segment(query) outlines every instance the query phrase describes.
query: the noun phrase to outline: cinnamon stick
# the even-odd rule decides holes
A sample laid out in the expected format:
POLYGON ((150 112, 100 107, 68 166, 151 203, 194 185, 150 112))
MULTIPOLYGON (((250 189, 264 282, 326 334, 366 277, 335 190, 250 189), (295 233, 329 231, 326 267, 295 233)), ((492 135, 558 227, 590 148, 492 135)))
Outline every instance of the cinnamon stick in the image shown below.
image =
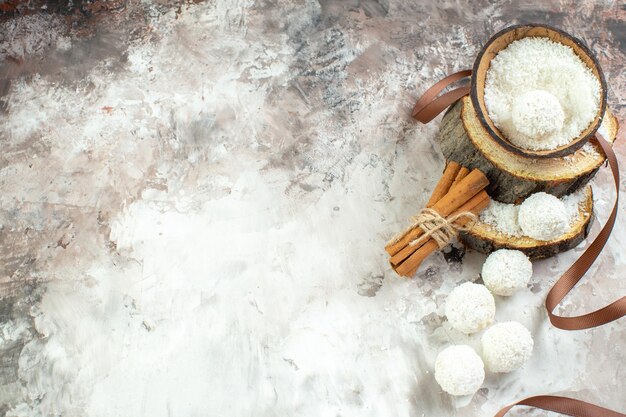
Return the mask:
POLYGON ((469 173, 470 172, 468 168, 464 167, 461 167, 451 186, 455 186, 461 180, 466 177, 469 173))
POLYGON ((461 167, 461 165, 453 161, 449 161, 443 173, 441 178, 434 189, 428 202, 427 201, 426 207, 431 207, 445 195, 449 190, 457 177, 460 171, 465 168, 461 167))
MULTIPOLYGON (((464 212, 471 211, 485 200, 486 204, 480 209, 484 208, 489 201, 489 197, 486 191, 482 190, 460 207, 448 215, 455 215, 464 212)), ((390 258, 390 262, 393 266, 397 266, 408 258, 421 247, 419 246, 411 246, 409 241, 404 247, 390 258)), ((455 222, 456 225, 463 219, 459 219, 459 222, 455 222)))
MULTIPOLYGON (((441 216, 446 217, 465 203, 477 194, 489 184, 489 182, 485 175, 478 169, 474 169, 449 190, 438 202, 434 204, 431 208, 439 213, 441 216)), ((424 233, 422 229, 418 227, 411 230, 396 242, 390 244, 384 249, 393 257, 412 241, 419 237, 424 233)), ((418 248, 412 247, 413 251, 418 248)))
MULTIPOLYGON (((431 254, 438 249, 438 246, 434 239, 428 239, 430 240, 420 247, 409 257, 399 265, 395 266, 392 265, 395 271, 402 276, 413 276, 423 261, 431 254)), ((479 201, 471 208, 462 210, 462 209, 457 210, 456 214, 467 211, 477 214, 489 205, 490 200, 486 192, 483 191, 475 197, 480 197, 479 201)), ((454 223, 460 226, 467 224, 471 219, 465 217, 459 219, 454 223)))

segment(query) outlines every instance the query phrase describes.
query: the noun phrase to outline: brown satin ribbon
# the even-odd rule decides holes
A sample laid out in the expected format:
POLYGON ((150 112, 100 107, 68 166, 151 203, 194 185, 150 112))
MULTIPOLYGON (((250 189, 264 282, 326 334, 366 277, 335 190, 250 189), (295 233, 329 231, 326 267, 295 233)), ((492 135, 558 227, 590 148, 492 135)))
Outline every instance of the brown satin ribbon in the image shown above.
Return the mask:
POLYGON ((600 326, 626 316, 626 296, 601 309, 584 315, 573 317, 565 317, 556 315, 552 312, 582 278, 600 254, 610 235, 616 219, 618 207, 620 179, 618 162, 611 145, 603 138, 596 134, 596 139, 602 148, 606 156, 613 175, 616 191, 615 202, 609 218, 596 238, 583 253, 558 280, 547 295, 546 306, 550 320, 555 327, 566 330, 580 330, 600 326))
MULTIPOLYGON (((609 218, 596 238, 567 271, 562 275, 549 292, 546 299, 546 307, 550 321, 555 327, 566 330, 578 330, 591 328, 612 322, 626 315, 626 296, 601 309, 581 316, 567 317, 559 316, 553 313, 556 308, 582 278, 600 254, 610 235, 616 220, 619 196, 619 168, 617 159, 611 145, 603 138, 596 134, 596 139, 603 150, 611 168, 616 189, 616 196, 614 205, 609 218)), ((422 123, 427 123, 460 98, 469 93, 469 86, 458 88, 435 98, 442 91, 451 84, 471 75, 471 70, 465 70, 453 74, 436 83, 423 94, 416 104, 412 112, 412 116, 422 123)), ((577 417, 626 417, 626 415, 585 402, 565 397, 551 396, 533 396, 503 408, 494 417, 502 417, 512 408, 518 405, 529 406, 577 417)))
POLYGON ((626 415, 579 400, 564 397, 543 395, 539 396, 530 397, 508 406, 500 410, 494 417, 502 417, 512 408, 518 405, 529 406, 559 413, 575 417, 623 417, 626 415))
POLYGON ((412 111, 412 117, 425 124, 429 122, 453 103, 462 97, 468 94, 470 90, 470 86, 463 86, 448 92, 437 98, 435 98, 439 93, 451 84, 472 75, 472 70, 463 70, 450 75, 441 80, 428 89, 418 100, 412 111))

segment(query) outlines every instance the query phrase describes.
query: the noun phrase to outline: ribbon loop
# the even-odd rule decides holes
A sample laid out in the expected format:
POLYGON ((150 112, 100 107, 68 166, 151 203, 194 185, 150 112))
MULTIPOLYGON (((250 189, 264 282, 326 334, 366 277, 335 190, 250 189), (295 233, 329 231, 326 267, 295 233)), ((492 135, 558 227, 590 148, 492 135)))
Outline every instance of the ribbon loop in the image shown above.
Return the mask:
POLYGON ((463 86, 448 92, 438 97, 436 96, 447 87, 452 84, 464 78, 471 76, 473 70, 464 70, 452 74, 442 79, 431 87, 419 98, 412 111, 412 117, 425 124, 429 122, 433 119, 449 106, 470 92, 470 86, 463 86))

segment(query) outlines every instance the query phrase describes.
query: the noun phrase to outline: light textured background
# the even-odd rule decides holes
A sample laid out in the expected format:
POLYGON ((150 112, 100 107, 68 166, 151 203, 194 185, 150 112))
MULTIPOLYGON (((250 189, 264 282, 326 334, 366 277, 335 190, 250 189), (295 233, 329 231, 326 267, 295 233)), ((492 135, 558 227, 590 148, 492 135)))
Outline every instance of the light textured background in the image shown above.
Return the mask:
MULTIPOLYGON (((472 398, 455 399, 441 392, 431 374, 436 353, 450 342, 477 343, 451 331, 441 315, 445 297, 458 282, 476 279, 484 256, 474 253, 432 256, 413 280, 398 279, 387 266, 383 244, 424 203, 444 164, 434 139, 438 121, 423 127, 408 116, 415 99, 429 84, 452 71, 469 67, 482 43, 495 31, 515 22, 548 22, 585 39, 597 54, 611 87, 609 104, 622 121, 625 115, 626 9, 623 2, 413 1, 231 1, 202 2, 173 7, 165 2, 76 2, 72 9, 51 1, 46 10, 21 8, 0 18, 0 414, 11 416, 489 416, 506 403, 537 393, 562 393, 624 411, 626 368, 626 321, 589 331, 565 332, 549 327, 542 305, 547 289, 583 248, 537 264, 531 288, 509 299, 498 299, 498 320, 518 319, 533 331, 537 350, 522 370, 505 376, 488 375, 484 387, 472 398)), ((582 313, 626 294, 626 224, 622 217, 601 259, 562 311, 582 313)), ((598 219, 605 220, 613 195, 607 171, 594 181, 598 219)), ((616 150, 623 161, 626 153, 622 132, 616 150)))

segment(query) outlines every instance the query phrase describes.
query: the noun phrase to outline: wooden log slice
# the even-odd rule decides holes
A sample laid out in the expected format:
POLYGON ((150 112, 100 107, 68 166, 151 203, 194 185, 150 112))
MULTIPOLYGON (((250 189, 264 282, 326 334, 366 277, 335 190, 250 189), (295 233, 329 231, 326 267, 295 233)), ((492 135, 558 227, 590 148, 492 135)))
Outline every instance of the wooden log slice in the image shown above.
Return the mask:
POLYGON ((546 258, 571 249, 577 246, 588 236, 593 220, 593 196, 591 186, 586 186, 584 199, 580 202, 578 216, 570 230, 559 238, 549 241, 542 241, 526 237, 518 237, 506 235, 498 231, 491 225, 478 221, 470 231, 462 231, 459 235, 460 240, 468 247, 483 253, 488 254, 496 250, 505 248, 519 250, 523 252, 532 259, 546 258))
MULTIPOLYGON (((490 184, 487 190, 491 197, 498 201, 508 203, 519 202, 532 193, 543 191, 559 197, 575 191, 588 182, 596 173, 606 159, 595 138, 590 140, 588 144, 571 154, 564 157, 548 158, 534 158, 522 156, 507 149, 493 139, 480 122, 469 97, 464 97, 452 106, 444 116, 441 123, 438 138, 441 149, 445 157, 471 169, 478 168, 489 178, 490 184)), ((614 115, 607 109, 601 126, 598 131, 608 142, 613 143, 617 135, 618 123, 614 115)))

